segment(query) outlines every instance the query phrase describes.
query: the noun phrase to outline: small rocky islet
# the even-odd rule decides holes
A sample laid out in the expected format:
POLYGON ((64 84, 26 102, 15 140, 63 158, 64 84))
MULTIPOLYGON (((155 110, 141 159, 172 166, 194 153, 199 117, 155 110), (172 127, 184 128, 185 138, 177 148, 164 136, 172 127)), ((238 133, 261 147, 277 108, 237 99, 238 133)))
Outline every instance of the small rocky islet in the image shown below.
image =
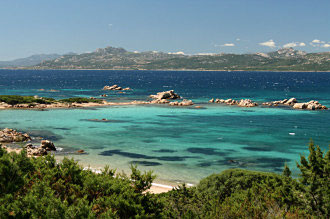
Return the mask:
MULTIPOLYGON (((89 107, 93 107, 115 105, 127 105, 150 104, 166 104, 169 106, 191 106, 195 103, 191 100, 184 99, 172 90, 167 91, 159 92, 157 94, 149 95, 150 100, 144 101, 118 102, 107 102, 106 100, 93 97, 85 98, 80 97, 57 100, 50 98, 46 98, 35 96, 0 95, 0 109, 16 108, 27 109, 31 108, 34 109, 57 108, 68 108, 89 107), (181 99, 181 102, 176 100, 181 99)), ((269 107, 286 106, 292 107, 293 109, 314 110, 325 110, 329 108, 314 100, 307 102, 298 102, 296 98, 293 98, 269 102, 259 103, 255 102, 250 99, 243 99, 239 100, 231 99, 217 99, 212 98, 207 103, 215 103, 231 105, 235 105, 241 107, 256 107, 260 105, 269 107)), ((129 87, 123 88, 115 84, 111 86, 104 86, 102 90, 132 90, 129 87)), ((107 94, 103 94, 102 97, 107 97, 107 94)), ((199 109, 199 106, 194 107, 199 109)))
MULTIPOLYGON (((296 98, 292 98, 288 99, 280 100, 276 101, 268 102, 261 103, 261 105, 270 107, 285 106, 291 107, 294 109, 318 110, 327 110, 328 108, 317 101, 313 100, 306 102, 299 103, 296 98)), ((252 100, 248 99, 242 99, 239 101, 232 99, 225 99, 227 100, 221 99, 215 99, 213 98, 209 100, 209 103, 221 103, 229 105, 236 105, 240 107, 255 107, 259 105, 257 102, 253 102, 252 100)))

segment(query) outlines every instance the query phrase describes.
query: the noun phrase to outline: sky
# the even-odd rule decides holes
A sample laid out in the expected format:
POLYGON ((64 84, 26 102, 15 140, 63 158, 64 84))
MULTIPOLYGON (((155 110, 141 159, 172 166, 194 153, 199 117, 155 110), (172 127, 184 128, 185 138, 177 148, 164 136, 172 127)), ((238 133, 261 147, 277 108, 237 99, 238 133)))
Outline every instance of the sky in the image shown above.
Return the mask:
POLYGON ((109 46, 125 48, 130 51, 158 51, 189 54, 206 53, 245 53, 268 52, 286 47, 290 47, 309 52, 323 52, 330 51, 330 0, 115 0, 5 0, 0 0, 0 60, 10 60, 36 54, 47 54, 51 53, 64 54, 70 52, 80 53, 89 52, 109 46))

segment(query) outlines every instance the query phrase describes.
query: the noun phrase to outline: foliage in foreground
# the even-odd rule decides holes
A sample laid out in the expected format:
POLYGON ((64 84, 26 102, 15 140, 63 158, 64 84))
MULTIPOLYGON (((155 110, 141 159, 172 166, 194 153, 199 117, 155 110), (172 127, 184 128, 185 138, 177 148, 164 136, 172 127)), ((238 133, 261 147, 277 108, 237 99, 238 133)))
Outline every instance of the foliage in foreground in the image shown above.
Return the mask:
POLYGON ((164 204, 164 211, 168 217, 175 218, 280 218, 284 217, 291 218, 306 218, 315 216, 322 218, 330 218, 330 150, 324 155, 319 146, 315 147, 313 142, 310 142, 309 149, 310 153, 308 158, 301 156, 301 162, 296 164, 302 173, 298 179, 291 178, 291 172, 286 165, 282 175, 271 173, 234 169, 226 170, 219 174, 214 174, 200 181, 198 187, 188 188, 184 186, 166 193, 160 195, 164 204))
POLYGON ((105 217, 126 218, 134 216, 139 216, 158 217, 162 208, 157 198, 148 193, 143 195, 143 192, 149 188, 154 177, 150 172, 142 174, 134 167, 132 167, 132 181, 126 176, 122 174, 114 176, 114 171, 106 167, 101 174, 96 174, 88 170, 84 170, 74 161, 65 158, 61 163, 57 164, 54 157, 50 156, 35 158, 27 158, 25 152, 18 154, 13 153, 9 154, 0 149, 0 218, 6 217, 25 218, 76 218, 105 217))
POLYGON ((99 175, 87 170, 83 170, 74 160, 64 159, 61 163, 57 164, 52 156, 37 158, 27 158, 24 151, 20 154, 8 153, 0 148, 0 218, 38 218, 128 218, 132 217, 167 218, 299 218, 311 217, 330 218, 330 150, 325 154, 311 142, 309 146, 310 153, 308 157, 301 156, 301 161, 297 165, 301 172, 300 178, 295 179, 290 176, 291 172, 286 165, 282 175, 271 173, 234 169, 226 170, 219 174, 214 174, 202 180, 198 186, 189 188, 184 185, 167 193, 156 195, 146 192, 154 178, 151 172, 141 173, 136 167, 132 167, 132 174, 128 177, 122 174, 118 174, 106 167, 99 175))

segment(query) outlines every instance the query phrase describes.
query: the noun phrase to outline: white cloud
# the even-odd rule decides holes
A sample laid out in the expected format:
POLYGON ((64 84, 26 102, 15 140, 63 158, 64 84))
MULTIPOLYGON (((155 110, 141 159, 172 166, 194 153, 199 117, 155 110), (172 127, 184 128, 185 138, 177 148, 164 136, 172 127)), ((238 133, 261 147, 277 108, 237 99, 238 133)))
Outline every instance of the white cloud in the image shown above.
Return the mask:
POLYGON ((317 40, 319 39, 315 39, 313 40, 309 43, 309 44, 314 47, 324 47, 323 43, 324 45, 325 43, 325 41, 317 40))
POLYGON ((236 45, 233 43, 226 43, 220 46, 228 47, 232 47, 236 45))
POLYGON ((276 45, 274 41, 272 40, 270 40, 265 42, 259 43, 259 45, 264 46, 271 47, 272 48, 276 47, 276 45))
POLYGON ((288 43, 282 46, 285 48, 296 47, 297 45, 297 43, 293 42, 292 43, 288 43))
POLYGON ((298 47, 298 46, 301 47, 306 46, 306 44, 302 42, 290 42, 292 43, 288 43, 284 45, 283 44, 283 48, 298 47))
POLYGON ((242 39, 238 38, 237 37, 236 41, 240 41, 242 39))
POLYGON ((316 39, 315 39, 310 43, 315 43, 322 44, 326 42, 316 39))
POLYGON ((330 43, 325 43, 327 44, 324 44, 320 47, 326 48, 330 48, 330 43))

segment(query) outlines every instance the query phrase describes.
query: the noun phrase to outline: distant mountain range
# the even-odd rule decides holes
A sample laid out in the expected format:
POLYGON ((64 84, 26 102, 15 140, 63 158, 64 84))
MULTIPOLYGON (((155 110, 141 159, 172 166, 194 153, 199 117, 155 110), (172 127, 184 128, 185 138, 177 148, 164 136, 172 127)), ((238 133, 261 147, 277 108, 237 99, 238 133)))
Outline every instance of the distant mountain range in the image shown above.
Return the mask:
POLYGON ((131 52, 122 48, 106 47, 89 53, 77 54, 69 54, 54 58, 44 59, 38 65, 37 63, 32 67, 28 67, 35 69, 102 69, 125 70, 238 70, 261 71, 330 71, 330 52, 316 53, 308 53, 290 48, 286 48, 276 51, 268 53, 240 54, 209 54, 189 55, 168 53, 152 51, 148 52, 131 52))
POLYGON ((9 61, 0 61, 0 66, 1 68, 10 67, 22 67, 33 66, 39 64, 43 61, 48 60, 52 60, 60 57, 62 55, 54 54, 40 54, 36 55, 33 55, 26 58, 22 58, 9 61))

